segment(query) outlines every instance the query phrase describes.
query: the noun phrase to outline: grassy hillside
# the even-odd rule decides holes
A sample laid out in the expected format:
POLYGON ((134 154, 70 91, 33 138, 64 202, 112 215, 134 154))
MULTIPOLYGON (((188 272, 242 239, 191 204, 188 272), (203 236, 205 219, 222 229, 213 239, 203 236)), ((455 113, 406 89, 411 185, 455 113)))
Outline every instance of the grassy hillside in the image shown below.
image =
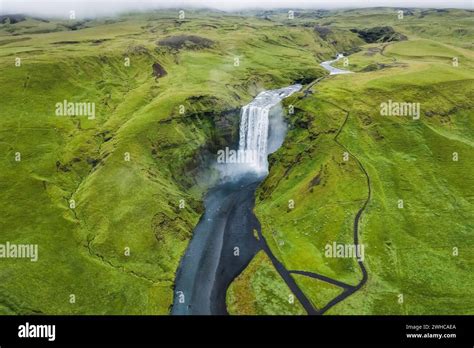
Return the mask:
MULTIPOLYGON (((353 221, 367 194, 368 187, 359 163, 368 172, 372 192, 369 203, 360 223, 360 238, 365 247, 365 262, 369 276, 367 284, 358 292, 329 310, 328 314, 473 314, 474 308, 472 284, 474 280, 469 271, 473 264, 472 252, 474 245, 473 224, 472 156, 473 136, 473 52, 460 46, 410 36, 408 41, 373 44, 362 47, 361 51, 349 57, 349 68, 359 73, 328 78, 312 88, 313 94, 292 100, 298 112, 288 120, 295 126, 288 136, 282 149, 273 157, 270 175, 260 189, 256 210, 266 236, 276 254, 289 269, 306 270, 354 285, 361 279, 361 273, 353 259, 333 259, 324 257, 325 244, 345 243, 353 238, 353 221), (389 100, 421 103, 421 116, 418 121, 408 117, 380 116, 380 104, 389 100), (452 65, 452 57, 459 57, 460 64, 456 67, 452 65), (349 162, 342 161, 345 150, 350 153, 349 162), (295 209, 288 209, 289 199, 295 200, 295 209), (400 198, 405 202, 402 210, 397 206, 400 198), (459 161, 453 161, 453 152, 458 153, 459 161), (364 69, 372 65, 377 69, 364 69), (404 301, 398 302, 401 293, 404 301)), ((328 284, 313 284, 309 277, 302 287, 308 295, 325 292, 328 284)), ((330 299, 314 303, 321 309, 330 299)))
POLYGON ((244 271, 236 278, 227 291, 227 306, 229 314, 240 315, 252 315, 256 313, 264 315, 278 315, 282 313, 289 315, 301 315, 305 314, 304 309, 281 278, 272 265, 270 260, 262 250, 254 258, 244 271))
MULTIPOLYGON (((259 91, 300 82, 307 84, 326 74, 317 64, 342 51, 351 53, 349 69, 358 73, 327 78, 310 88, 310 93, 296 95, 285 102, 295 105, 296 113, 287 117, 291 129, 281 150, 271 156, 271 173, 258 191, 256 212, 273 252, 289 269, 311 271, 354 285, 362 278, 357 263, 349 259, 326 259, 322 254, 327 241, 351 242, 354 216, 367 196, 367 183, 356 157, 370 175, 373 194, 361 221, 361 240, 367 247, 365 260, 370 280, 362 290, 332 309, 328 313, 474 313, 471 269, 473 264, 472 205, 472 92, 473 88, 472 17, 468 11, 426 12, 420 10, 398 22, 395 9, 369 9, 353 11, 301 11, 290 21, 283 12, 228 14, 204 11, 187 11, 185 20, 179 20, 177 11, 163 11, 92 20, 70 21, 32 18, 0 25, 0 89, 3 97, 0 109, 0 191, 0 243, 31 243, 39 245, 39 260, 1 259, 0 314, 167 314, 172 301, 175 272, 203 209, 202 196, 214 177, 205 164, 218 150, 236 137, 239 108, 249 102, 259 91), (421 120, 380 116, 378 106, 389 99, 421 102, 421 120), (390 25, 409 40, 368 44, 351 29, 390 25), (96 118, 55 116, 55 104, 65 101, 95 103, 96 118), (404 305, 396 303, 399 292, 405 295, 404 305), (458 68, 451 65, 453 54, 460 59, 458 68), (406 201, 404 210, 397 209, 398 198, 406 201), (459 153, 459 162, 451 161, 453 151, 459 153), (343 161, 343 151, 351 152, 349 161, 343 161), (459 247, 459 256, 452 257, 452 247, 459 247), (288 200, 295 200, 295 209, 288 209, 288 200)), ((236 314, 303 314, 299 305, 285 302, 288 290, 261 252, 228 290, 229 312, 236 314)), ((295 280, 316 306, 322 306, 341 289, 297 274, 295 280)))
POLYGON ((2 102, 0 127, 2 156, 1 189, 1 242, 39 244, 39 261, 35 263, 23 260, 3 259, 0 308, 2 313, 58 313, 167 314, 172 300, 172 290, 176 269, 202 211, 202 194, 209 183, 206 179, 213 173, 199 171, 209 156, 235 136, 238 123, 238 110, 262 89, 284 86, 303 79, 311 80, 324 74, 313 58, 317 53, 334 54, 335 48, 317 38, 310 29, 274 25, 258 19, 204 12, 188 12, 185 20, 178 20, 176 12, 169 11, 81 22, 30 19, 0 26, 0 54, 2 102), (96 118, 55 116, 55 104, 64 100, 74 102, 95 102, 96 118), (161 77, 154 77, 155 63, 167 73, 161 77), (186 38, 191 35, 198 38, 195 44, 186 38), (70 294, 77 296, 74 304, 69 303, 70 294), (15 162, 16 152, 21 152, 21 161, 15 162), (21 66, 15 66, 16 57, 21 58, 21 66), (184 209, 179 208, 180 199, 185 201, 184 209), (70 209, 70 200, 75 200, 75 207, 70 209), (234 66, 235 58, 239 58, 239 66, 234 66), (210 39, 212 45, 201 45, 210 39))

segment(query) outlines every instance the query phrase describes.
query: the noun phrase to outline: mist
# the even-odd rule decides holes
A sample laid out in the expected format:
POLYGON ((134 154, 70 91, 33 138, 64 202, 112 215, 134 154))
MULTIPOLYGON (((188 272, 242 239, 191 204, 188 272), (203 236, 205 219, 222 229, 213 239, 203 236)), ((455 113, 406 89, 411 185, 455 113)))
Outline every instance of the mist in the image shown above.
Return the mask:
POLYGON ((445 8, 457 8, 472 9, 473 5, 471 0, 380 0, 368 0, 358 1, 338 0, 324 1, 316 0, 211 0, 92 0, 0 0, 0 14, 23 14, 35 16, 68 18, 70 11, 74 10, 77 18, 85 18, 118 15, 119 13, 163 9, 188 9, 207 8, 225 11, 235 11, 249 9, 279 9, 283 8, 294 9, 327 9, 350 8, 379 7, 377 6, 394 7, 445 8))
POLYGON ((287 129, 287 125, 285 121, 283 116, 284 112, 280 102, 272 108, 269 115, 269 126, 268 149, 268 154, 272 153, 279 149, 283 143, 286 135, 287 129))

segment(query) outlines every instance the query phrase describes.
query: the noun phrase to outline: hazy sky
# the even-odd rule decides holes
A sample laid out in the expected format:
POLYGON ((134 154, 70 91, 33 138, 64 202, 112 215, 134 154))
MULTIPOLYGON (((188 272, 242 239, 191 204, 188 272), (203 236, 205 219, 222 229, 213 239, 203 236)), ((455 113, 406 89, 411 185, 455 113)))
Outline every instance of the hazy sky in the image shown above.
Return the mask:
POLYGON ((473 9, 473 0, 361 0, 355 1, 343 0, 229 0, 0 0, 0 14, 7 14, 20 13, 43 16, 52 16, 69 17, 69 11, 74 10, 77 18, 92 16, 111 15, 130 10, 143 10, 161 8, 176 8, 205 7, 223 10, 238 10, 250 8, 268 9, 281 8, 305 8, 326 9, 383 6, 396 7, 423 7, 446 8, 462 8, 473 9))

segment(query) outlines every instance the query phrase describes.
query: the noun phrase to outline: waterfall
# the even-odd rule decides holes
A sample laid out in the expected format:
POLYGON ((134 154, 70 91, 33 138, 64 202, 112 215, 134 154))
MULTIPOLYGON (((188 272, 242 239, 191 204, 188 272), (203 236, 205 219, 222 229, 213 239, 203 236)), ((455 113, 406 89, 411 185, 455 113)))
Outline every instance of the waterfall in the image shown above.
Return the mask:
POLYGON ((261 247, 259 242, 254 236, 254 232, 258 227, 258 221, 253 212, 256 188, 268 172, 267 155, 279 148, 285 137, 286 127, 281 110, 271 109, 284 98, 301 89, 301 84, 285 88, 262 92, 250 103, 242 108, 241 113, 239 147, 237 151, 228 148, 219 150, 215 168, 220 171, 220 182, 208 191, 205 200, 205 212, 193 232, 193 236, 178 269, 175 282, 175 294, 173 302, 172 314, 182 315, 191 314, 226 314, 226 290, 232 280, 241 273, 261 247), (256 151, 258 156, 253 157, 251 162, 235 160, 235 152, 256 151), (228 249, 239 244, 240 253, 238 258, 228 256, 228 249))
POLYGON ((245 154, 246 158, 252 158, 252 161, 246 162, 248 169, 263 175, 268 171, 268 164, 267 160, 268 154, 269 122, 269 116, 271 108, 278 104, 281 100, 300 90, 302 86, 298 84, 280 89, 261 92, 253 101, 242 108, 239 135, 239 153, 245 154))

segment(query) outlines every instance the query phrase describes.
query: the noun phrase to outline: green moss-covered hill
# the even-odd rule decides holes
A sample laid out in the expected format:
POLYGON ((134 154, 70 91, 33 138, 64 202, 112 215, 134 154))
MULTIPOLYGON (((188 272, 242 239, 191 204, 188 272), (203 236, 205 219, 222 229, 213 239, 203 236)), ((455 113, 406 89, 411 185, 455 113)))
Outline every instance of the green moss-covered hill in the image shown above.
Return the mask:
MULTIPOLYGON (((415 10, 400 22, 394 8, 331 12, 311 11, 297 12, 293 21, 282 12, 228 14, 205 11, 187 11, 183 21, 175 10, 80 21, 51 20, 17 16, 0 20, 0 155, 0 242, 39 244, 39 260, 0 259, 0 314, 167 314, 172 301, 175 272, 203 209, 202 196, 214 176, 206 164, 215 150, 236 138, 239 108, 250 101, 260 90, 285 86, 295 82, 305 83, 309 93, 296 95, 285 102, 295 105, 296 114, 287 116, 291 129, 282 149, 272 156, 270 175, 257 192, 256 212, 273 253, 289 268, 317 272, 354 285, 361 278, 357 265, 348 260, 325 260, 321 254, 326 241, 351 241, 354 215, 368 195, 361 164, 371 177, 372 196, 361 221, 361 241, 366 244, 366 261, 370 281, 362 289, 327 313, 407 313, 462 314, 474 312, 472 285, 473 212, 472 205, 472 92, 473 88, 472 14, 458 9, 445 12, 415 10), (421 102, 420 121, 379 116, 378 105, 390 99, 421 102), (349 69, 358 73, 327 78, 315 85, 307 85, 327 73, 317 64, 339 52, 351 53, 349 69), (55 115, 57 102, 95 102, 95 119, 55 115), (407 40, 382 39, 368 44, 353 28, 366 29, 389 26, 407 40), (403 211, 396 208, 399 198, 406 202, 403 211), (344 150, 351 153, 349 161, 341 161, 344 150), (287 210, 288 199, 295 200, 295 209, 287 210), (398 294, 404 294, 405 303, 397 304, 398 294), (452 65, 453 56, 460 58, 458 68, 452 65), (460 154, 457 162, 452 161, 452 152, 460 154), (452 256, 454 246, 460 250, 458 256, 452 256)), ((228 289, 229 310, 236 314, 302 314, 298 303, 291 309, 286 301, 286 288, 261 253, 228 289)), ((317 307, 339 293, 323 282, 294 275, 299 285, 317 307)))
MULTIPOLYGON (((359 242, 365 245, 365 264, 369 278, 360 290, 335 306, 325 306, 343 291, 340 287, 308 277, 294 276, 316 308, 327 310, 327 314, 474 314, 473 267, 474 230, 473 187, 474 57, 472 49, 472 17, 464 11, 415 11, 402 19, 382 11, 346 11, 325 19, 315 19, 321 26, 327 21, 329 28, 360 28, 388 26, 407 37, 401 40, 373 42, 360 46, 360 50, 350 56, 346 68, 357 73, 328 77, 309 89, 311 93, 290 98, 285 103, 294 105, 296 113, 287 117, 292 127, 282 148, 272 157, 270 174, 257 193, 256 213, 262 224, 263 232, 277 257, 291 270, 309 271, 352 285, 358 284, 362 279, 362 273, 354 258, 325 258, 325 245, 334 243, 353 243, 353 226, 356 215, 368 197, 369 183, 371 192, 370 198, 359 222, 359 242), (380 116, 380 105, 390 100, 420 103, 420 117, 380 116), (294 201, 294 209, 289 208, 289 200, 294 201)), ((262 283, 262 274, 246 275, 246 281, 262 283)), ((230 291, 230 297, 241 286, 242 277, 230 291)), ((342 60, 336 64, 343 69, 344 64, 342 60)), ((257 302, 259 297, 249 293, 257 302)))

